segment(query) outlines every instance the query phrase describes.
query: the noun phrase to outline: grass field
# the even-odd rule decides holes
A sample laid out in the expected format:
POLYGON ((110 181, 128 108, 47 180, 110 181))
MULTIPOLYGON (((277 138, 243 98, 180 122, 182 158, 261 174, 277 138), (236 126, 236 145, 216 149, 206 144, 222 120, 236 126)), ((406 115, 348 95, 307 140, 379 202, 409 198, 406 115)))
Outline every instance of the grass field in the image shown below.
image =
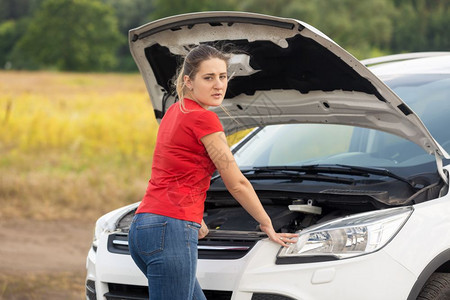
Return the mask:
MULTIPOLYGON (((2 71, 0 78, 0 219, 25 218, 40 220, 81 219, 93 220, 110 210, 141 200, 149 179, 152 156, 158 127, 144 83, 139 74, 93 74, 37 72, 10 72, 2 71)), ((239 139, 242 133, 229 138, 230 143, 239 139)))
POLYGON ((120 206, 140 200, 145 189, 150 173, 151 160, 157 129, 150 102, 141 77, 137 74, 90 74, 35 72, 0 72, 0 219, 23 217, 40 220, 67 219, 91 219, 120 206))
POLYGON ((6 275, 0 274, 0 299, 22 299, 26 300, 55 299, 63 299, 68 300, 83 299, 84 293, 84 285, 85 275, 81 273, 61 272, 62 273, 48 274, 11 275, 6 275))

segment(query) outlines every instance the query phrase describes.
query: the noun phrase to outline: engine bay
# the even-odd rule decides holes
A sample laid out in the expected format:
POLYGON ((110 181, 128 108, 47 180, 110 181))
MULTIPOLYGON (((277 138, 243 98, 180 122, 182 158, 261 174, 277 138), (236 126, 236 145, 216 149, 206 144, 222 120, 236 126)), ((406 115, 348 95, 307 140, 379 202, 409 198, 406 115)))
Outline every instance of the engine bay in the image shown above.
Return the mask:
MULTIPOLYGON (((280 232, 295 232, 317 224, 353 214, 401 206, 411 205, 434 199, 447 192, 448 188, 441 180, 427 185, 401 197, 390 194, 388 190, 342 189, 326 189, 313 193, 298 193, 286 191, 267 191, 258 193, 261 201, 273 224, 275 231, 280 232)), ((221 231, 231 231, 260 232, 259 225, 232 197, 227 191, 209 193, 205 205, 204 220, 212 232, 221 231)))

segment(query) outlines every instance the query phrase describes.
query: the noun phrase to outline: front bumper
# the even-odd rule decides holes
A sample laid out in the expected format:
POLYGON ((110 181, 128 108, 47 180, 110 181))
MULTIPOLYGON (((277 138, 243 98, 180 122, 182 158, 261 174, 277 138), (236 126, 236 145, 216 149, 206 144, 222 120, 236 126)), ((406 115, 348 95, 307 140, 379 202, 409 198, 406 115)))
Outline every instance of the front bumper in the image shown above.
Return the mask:
MULTIPOLYGON (((199 259, 197 277, 208 299, 221 300, 257 300, 261 299, 288 300, 296 299, 301 300, 336 299, 357 300, 364 299, 368 300, 375 299, 406 299, 416 277, 383 250, 367 255, 354 258, 335 261, 282 265, 275 265, 276 255, 279 249, 277 245, 267 240, 260 240, 242 259, 222 260, 199 259)), ((91 297, 86 299, 146 299, 147 295, 146 278, 135 265, 129 255, 112 253, 107 250, 108 235, 104 234, 100 239, 97 253, 91 248, 87 260, 87 294, 93 294, 91 290, 94 284, 96 298, 91 297)))

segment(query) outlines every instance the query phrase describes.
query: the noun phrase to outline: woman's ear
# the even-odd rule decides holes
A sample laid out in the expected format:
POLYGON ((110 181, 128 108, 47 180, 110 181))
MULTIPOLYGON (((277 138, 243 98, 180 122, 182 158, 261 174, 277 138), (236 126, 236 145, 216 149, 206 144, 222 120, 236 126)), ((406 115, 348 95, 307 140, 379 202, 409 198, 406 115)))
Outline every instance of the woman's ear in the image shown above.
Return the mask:
POLYGON ((184 85, 190 90, 192 90, 193 89, 192 82, 189 76, 188 75, 184 75, 183 79, 184 81, 184 85))

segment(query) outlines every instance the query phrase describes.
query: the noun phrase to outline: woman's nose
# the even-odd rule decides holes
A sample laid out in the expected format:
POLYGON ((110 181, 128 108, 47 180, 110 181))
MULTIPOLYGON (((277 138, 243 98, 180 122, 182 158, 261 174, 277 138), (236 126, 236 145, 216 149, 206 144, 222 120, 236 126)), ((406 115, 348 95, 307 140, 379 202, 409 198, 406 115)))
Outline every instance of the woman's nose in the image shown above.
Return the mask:
POLYGON ((220 78, 221 77, 217 78, 216 77, 214 84, 214 88, 219 89, 223 88, 224 84, 220 78))

